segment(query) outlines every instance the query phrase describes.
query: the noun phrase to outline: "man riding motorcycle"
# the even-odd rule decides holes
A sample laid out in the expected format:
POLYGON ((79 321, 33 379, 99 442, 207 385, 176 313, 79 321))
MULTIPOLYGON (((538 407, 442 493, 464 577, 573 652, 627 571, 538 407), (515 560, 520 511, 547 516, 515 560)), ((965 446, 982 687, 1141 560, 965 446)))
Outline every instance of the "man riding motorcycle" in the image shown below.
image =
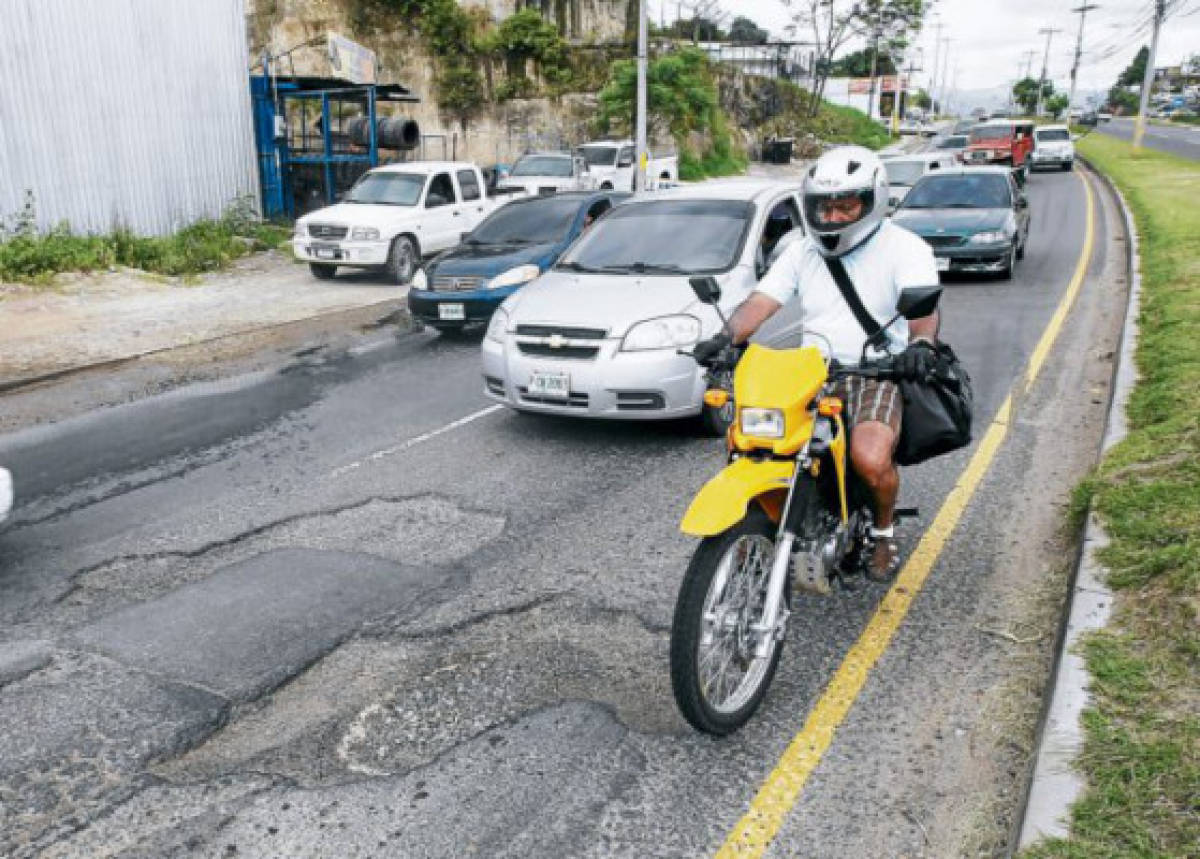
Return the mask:
MULTIPOLYGON (((800 301, 806 345, 817 345, 838 361, 849 363, 886 354, 870 347, 864 352, 867 335, 838 286, 828 261, 839 260, 867 311, 879 321, 891 318, 902 288, 938 284, 938 275, 933 251, 923 239, 884 218, 890 197, 886 172, 877 155, 860 146, 848 146, 828 151, 807 171, 802 187, 805 239, 791 243, 729 320, 735 345, 744 343, 765 321, 791 300, 800 301)), ((899 567, 899 553, 894 538, 894 516, 900 477, 893 456, 899 438, 903 405, 898 386, 892 381, 851 377, 838 384, 851 433, 850 459, 874 498, 873 546, 866 560, 866 575, 874 581, 888 581, 899 567)), ((907 322, 901 319, 887 330, 888 349, 895 357, 896 377, 916 379, 925 376, 932 364, 940 317, 936 314, 907 322)), ((697 344, 693 352, 702 363, 729 346, 728 336, 722 334, 697 344)))

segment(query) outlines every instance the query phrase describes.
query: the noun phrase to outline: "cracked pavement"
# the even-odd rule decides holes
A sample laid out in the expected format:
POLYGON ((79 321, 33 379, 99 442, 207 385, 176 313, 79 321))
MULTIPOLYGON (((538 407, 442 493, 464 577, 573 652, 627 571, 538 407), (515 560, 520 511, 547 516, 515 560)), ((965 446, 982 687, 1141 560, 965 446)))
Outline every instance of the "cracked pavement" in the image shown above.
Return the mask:
MULTIPOLYGON (((682 424, 610 424, 531 418, 498 411, 386 457, 369 458, 482 410, 477 343, 405 331, 372 332, 353 348, 302 354, 284 366, 201 383, 0 437, 0 458, 18 477, 18 509, 0 540, 0 718, 9 728, 0 738, 0 854, 19 856, 687 856, 713 853, 744 809, 878 603, 879 588, 804 602, 794 616, 779 673, 761 713, 738 735, 718 741, 692 733, 675 711, 667 673, 667 636, 678 583, 694 545, 676 527, 695 490, 722 465, 722 446, 682 424)), ((1019 403, 1014 431, 926 586, 781 831, 770 856, 991 855, 1000 850, 1019 798, 1071 551, 1060 518, 1071 487, 1095 460, 1124 293, 1119 244, 1101 227, 1088 283, 1041 382, 1019 403)), ((947 284, 944 333, 973 371, 981 428, 1004 399, 1067 284, 1082 243, 1082 185, 1070 174, 1030 177, 1035 226, 1028 256, 1011 283, 972 279, 947 284)), ((919 504, 927 524, 967 460, 965 451, 904 474, 902 504, 919 504)), ((920 532, 910 525, 900 539, 907 552, 920 532)))

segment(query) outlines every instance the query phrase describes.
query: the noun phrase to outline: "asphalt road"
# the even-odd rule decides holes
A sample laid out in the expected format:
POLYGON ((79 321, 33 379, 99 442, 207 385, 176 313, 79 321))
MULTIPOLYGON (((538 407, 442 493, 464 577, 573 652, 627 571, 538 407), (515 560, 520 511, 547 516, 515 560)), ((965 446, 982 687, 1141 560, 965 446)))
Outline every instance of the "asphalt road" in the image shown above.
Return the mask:
MULTIPOLYGON (((691 496, 722 464, 722 446, 683 425, 609 424, 527 418, 490 406, 480 392, 477 343, 407 333, 377 337, 348 352, 306 354, 280 370, 193 387, 0 439, 0 458, 19 478, 18 508, 0 546, 0 852, 7 855, 252 856, 677 856, 713 853, 740 817, 879 602, 880 587, 805 604, 794 616, 780 671, 760 715, 738 735, 718 742, 691 732, 675 711, 667 675, 667 636, 676 590, 694 544, 676 529, 691 496)), ((955 855, 1003 837, 1015 809, 1062 586, 1056 536, 1069 486, 1094 460, 1122 294, 1101 206, 1090 278, 1041 382, 1020 398, 1013 432, 901 629, 791 812, 768 855, 846 856, 955 855)), ((943 332, 972 370, 981 430, 1010 391, 1068 284, 1084 241, 1084 187, 1077 173, 1030 177, 1034 232, 1015 281, 963 280, 948 284, 943 332)), ((966 451, 904 474, 903 504, 919 504, 928 523, 967 463, 966 451)), ((901 542, 910 550, 921 526, 909 526, 901 542)))
MULTIPOLYGON (((1145 147, 1192 159, 1200 159, 1200 126, 1167 126, 1148 123, 1146 127, 1143 142, 1145 147)), ((1127 141, 1132 141, 1135 123, 1133 119, 1115 118, 1110 121, 1097 126, 1095 132, 1112 136, 1127 141)))

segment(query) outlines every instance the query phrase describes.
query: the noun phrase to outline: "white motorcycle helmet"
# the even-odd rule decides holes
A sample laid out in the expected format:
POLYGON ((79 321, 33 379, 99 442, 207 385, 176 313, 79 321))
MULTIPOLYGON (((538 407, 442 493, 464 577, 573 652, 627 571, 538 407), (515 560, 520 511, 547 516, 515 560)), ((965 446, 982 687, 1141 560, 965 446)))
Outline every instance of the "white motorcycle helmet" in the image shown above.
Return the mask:
POLYGON ((806 172, 802 187, 803 213, 806 230, 814 239, 819 252, 826 257, 839 257, 849 252, 871 237, 881 224, 886 214, 889 196, 887 175, 881 160, 870 150, 860 146, 844 146, 825 152, 806 172), (862 201, 862 210, 857 219, 847 222, 825 220, 825 203, 854 198, 862 201))

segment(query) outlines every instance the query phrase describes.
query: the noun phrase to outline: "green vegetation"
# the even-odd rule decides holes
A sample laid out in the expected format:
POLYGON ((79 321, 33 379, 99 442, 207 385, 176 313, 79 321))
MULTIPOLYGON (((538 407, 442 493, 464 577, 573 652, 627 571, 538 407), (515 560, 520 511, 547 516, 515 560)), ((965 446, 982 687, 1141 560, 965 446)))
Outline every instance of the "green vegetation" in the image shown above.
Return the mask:
POLYGON ((1200 209, 1194 204, 1200 189, 1200 164, 1157 152, 1134 153, 1127 143, 1093 134, 1078 143, 1079 151, 1118 184, 1134 212, 1141 239, 1143 290, 1137 358, 1140 378, 1129 405, 1130 435, 1112 450, 1078 496, 1076 507, 1089 497, 1113 541, 1101 554, 1119 598, 1111 628, 1087 641, 1085 654, 1093 679, 1094 704, 1085 714, 1085 748, 1080 764, 1089 788, 1073 809, 1071 839, 1051 842, 1025 854, 1029 857, 1195 857, 1200 840, 1200 520, 1200 415, 1195 396, 1200 387, 1200 209))
MULTIPOLYGON (((652 136, 669 134, 675 141, 679 150, 681 179, 695 179, 743 172, 748 162, 734 142, 727 117, 721 109, 712 65, 703 51, 689 47, 652 59, 648 66, 647 81, 650 109, 648 120, 652 136)), ((599 94, 598 132, 607 133, 614 129, 623 133, 631 132, 636 104, 636 63, 632 60, 619 60, 613 64, 611 80, 599 94)))
POLYGON ((788 81, 760 79, 752 84, 752 91, 735 97, 738 109, 744 104, 750 105, 748 110, 734 109, 742 126, 754 130, 758 137, 793 137, 800 141, 810 134, 819 141, 831 143, 850 143, 862 145, 872 149, 878 149, 892 142, 889 130, 857 109, 833 104, 820 99, 815 115, 808 115, 812 97, 809 91, 788 81))
POLYGON ((47 233, 37 233, 33 196, 28 194, 24 208, 0 228, 0 282, 47 283, 55 273, 67 271, 90 271, 120 265, 166 275, 186 275, 215 270, 250 252, 276 247, 290 236, 290 228, 258 221, 245 199, 229 209, 221 219, 200 221, 168 237, 141 237, 121 228, 108 235, 76 235, 63 223, 47 233))

